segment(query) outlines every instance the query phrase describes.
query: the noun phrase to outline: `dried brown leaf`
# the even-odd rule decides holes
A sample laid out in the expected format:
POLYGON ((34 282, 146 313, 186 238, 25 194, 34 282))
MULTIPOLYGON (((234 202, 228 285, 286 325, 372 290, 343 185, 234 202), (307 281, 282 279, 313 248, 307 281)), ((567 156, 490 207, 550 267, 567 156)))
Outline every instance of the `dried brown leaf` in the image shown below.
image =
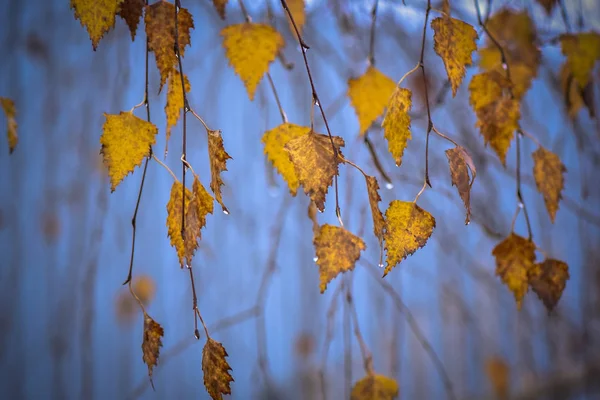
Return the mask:
POLYGON ((228 355, 222 344, 208 337, 202 353, 202 369, 204 377, 204 384, 207 391, 213 400, 222 400, 224 394, 231 394, 230 383, 234 381, 230 371, 232 370, 226 359, 228 355))
POLYGON ((543 302, 549 312, 551 312, 559 301, 566 286, 566 281, 570 278, 568 265, 562 261, 554 259, 546 259, 542 262, 534 265, 529 274, 529 283, 532 289, 543 302))
POLYGON ((533 174, 538 191, 543 195, 546 207, 552 223, 554 223, 560 200, 562 199, 562 191, 564 188, 564 179, 563 174, 567 171, 565 167, 558 156, 552 152, 540 146, 532 155, 534 162, 533 174))
POLYGON ((130 31, 132 41, 134 41, 140 19, 143 13, 145 2, 144 0, 124 0, 119 10, 118 14, 126 23, 130 31))
POLYGON ((217 201, 221 206, 224 213, 229 214, 227 207, 223 204, 221 188, 224 183, 221 177, 221 173, 227 170, 226 163, 228 159, 232 159, 230 155, 225 151, 221 131, 217 130, 212 130, 208 132, 208 148, 211 173, 211 180, 210 187, 214 194, 217 201))
POLYGON ((164 335, 164 331, 160 324, 154 321, 148 314, 144 312, 144 326, 142 347, 143 355, 143 360, 146 364, 148 368, 148 374, 153 387, 152 374, 153 376, 153 369, 158 363, 160 348, 162 345, 162 338, 164 335))
POLYGON ((465 206, 466 214, 465 224, 469 224, 471 212, 470 201, 470 190, 476 176, 476 170, 472 159, 466 150, 460 146, 446 150, 446 155, 448 159, 450 169, 452 184, 457 187, 460 196, 465 206), (469 170, 471 171, 472 179, 469 176, 469 170))

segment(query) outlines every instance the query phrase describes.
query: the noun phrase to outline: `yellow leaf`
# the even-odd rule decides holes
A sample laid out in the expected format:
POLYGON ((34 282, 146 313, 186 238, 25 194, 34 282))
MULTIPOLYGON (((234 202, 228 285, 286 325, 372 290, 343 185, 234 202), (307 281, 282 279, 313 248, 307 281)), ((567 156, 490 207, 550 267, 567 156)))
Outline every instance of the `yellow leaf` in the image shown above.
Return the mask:
MULTIPOLYGON (((302 36, 303 27, 305 23, 306 18, 305 5, 305 0, 287 0, 286 3, 294 19, 297 29, 302 36)), ((295 31, 293 26, 291 22, 288 17, 291 32, 295 35, 295 31)))
POLYGON ((550 15, 551 14, 553 9, 556 5, 558 1, 559 0, 537 0, 537 1, 545 10, 548 15, 550 15))
MULTIPOLYGON (((331 140, 327 135, 318 134, 311 131, 309 133, 289 141, 284 147, 289 154, 290 160, 294 166, 297 177, 305 192, 315 204, 320 211, 324 212, 325 197, 329 187, 332 183, 334 175, 338 175, 338 165, 340 161, 339 157, 336 158, 332 147, 331 140)), ((333 136, 333 142, 338 152, 341 156, 340 147, 344 147, 344 141, 341 137, 333 136)))
POLYGON ((6 116, 7 122, 7 137, 9 149, 9 154, 12 154, 18 142, 17 128, 16 115, 16 109, 12 100, 4 97, 0 97, 0 104, 6 116))
POLYGON ((385 228, 384 239, 386 244, 387 258, 386 267, 384 271, 384 276, 388 274, 393 267, 420 248, 424 246, 431 235, 435 226, 435 220, 433 216, 414 203, 397 200, 393 200, 386 211, 385 216, 385 228))
POLYGON ((316 250, 317 261, 316 262, 319 268, 320 280, 320 290, 323 294, 329 282, 335 278, 338 274, 354 269, 356 261, 360 258, 360 252, 366 248, 364 241, 343 228, 325 224, 319 230, 315 235, 313 242, 316 250))
POLYGON ((511 233, 506 239, 501 242, 493 249, 492 254, 496 259, 496 273, 513 293, 519 310, 523 299, 528 289, 528 274, 534 266, 535 258, 535 246, 533 242, 518 235, 511 233))
POLYGON ((378 238, 380 245, 382 244, 384 227, 385 223, 384 218, 379 208, 378 203, 382 200, 378 192, 379 186, 376 178, 371 176, 365 176, 369 201, 370 206, 373 220, 374 232, 375 236, 378 238))
POLYGON ((226 359, 228 355, 222 344, 208 337, 202 353, 202 369, 204 377, 204 384, 207 391, 213 400, 222 400, 224 394, 231 394, 230 382, 235 381, 229 372, 232 370, 226 359))
POLYGON ((399 394, 399 388, 398 384, 394 379, 378 374, 374 374, 372 375, 368 375, 356 382, 351 391, 351 400, 394 400, 399 394))
POLYGON ((600 60, 600 34, 593 32, 570 34, 563 34, 560 38, 562 52, 567 58, 567 62, 576 80, 582 89, 588 84, 592 70, 596 61, 600 60))
MULTIPOLYGON (((583 90, 576 80, 570 70, 569 63, 567 62, 561 67, 560 74, 561 89, 570 118, 574 118, 582 107, 587 106, 586 104, 584 95, 586 90, 593 90, 591 83, 590 81, 583 90)), ((593 118, 594 111, 593 107, 588 107, 591 117, 593 118)))
POLYGON ((382 123, 384 131, 384 136, 388 142, 388 148, 395 160, 396 165, 400 166, 402 162, 402 157, 408 141, 411 137, 410 127, 411 121, 409 114, 412 104, 411 98, 413 93, 408 89, 398 87, 394 91, 390 100, 386 114, 382 123))
MULTIPOLYGON (((521 98, 529 88, 532 80, 536 77, 541 57, 540 51, 536 45, 536 34, 534 25, 526 12, 516 12, 508 9, 504 9, 491 16, 486 25, 492 35, 503 49, 510 72, 513 85, 512 92, 517 99, 521 98)), ((506 74, 502 61, 500 52, 496 44, 488 37, 485 47, 480 49, 480 67, 486 71, 495 71, 502 74, 506 74)))
POLYGON ((473 107, 478 119, 476 125, 480 130, 486 145, 489 143, 498 156, 504 166, 506 162, 506 155, 512 139, 514 135, 514 131, 519 128, 520 111, 518 101, 511 98, 505 89, 510 88, 510 83, 497 72, 493 71, 474 75, 469 85, 470 97, 470 102, 473 107))
POLYGON ((486 361, 486 372, 491 383, 494 393, 499 400, 504 400, 508 398, 509 390, 509 386, 510 370, 502 358, 498 357, 492 357, 486 361))
POLYGON ((384 113, 385 109, 388 104, 396 86, 396 83, 373 66, 370 66, 364 74, 357 78, 351 78, 348 82, 348 96, 359 120, 359 134, 364 134, 374 121, 384 113))
POLYGON ((275 59, 279 51, 283 48, 285 43, 283 37, 272 27, 266 24, 250 23, 242 23, 225 27, 220 33, 223 38, 223 46, 230 64, 233 68, 235 72, 243 81, 247 90, 250 100, 254 99, 255 92, 258 85, 263 76, 268 70, 269 66, 275 59))
POLYGON ((118 14, 126 23, 129 28, 131 36, 133 41, 135 38, 139 21, 143 13, 145 2, 144 0, 124 0, 119 10, 118 14))
POLYGON ((224 213, 228 214, 229 212, 223 202, 222 198, 221 187, 224 183, 221 177, 221 173, 227 170, 226 165, 226 161, 232 157, 225 151, 221 131, 217 130, 208 132, 208 148, 211 173, 211 180, 210 187, 214 194, 217 201, 221 206, 224 213))
POLYGON ((446 71, 451 84, 453 97, 456 95, 457 90, 465 75, 466 71, 465 66, 472 64, 472 52, 477 49, 476 41, 479 35, 471 25, 460 20, 444 16, 436 18, 430 23, 434 32, 434 51, 443 59, 446 71))
POLYGON ((549 312, 552 311, 560 299, 566 285, 566 281, 570 278, 568 265, 561 261, 553 259, 546 259, 541 263, 536 263, 529 274, 529 284, 533 290, 543 302, 549 312))
POLYGON ((99 42, 106 32, 108 32, 114 25, 115 21, 115 17, 123 0, 70 0, 70 7, 74 9, 75 18, 80 20, 81 25, 86 28, 91 39, 94 51, 96 50, 99 42))
POLYGON ((447 156, 450 168, 452 184, 457 187, 460 196, 465 206, 466 214, 465 224, 469 224, 471 212, 470 203, 470 190, 476 176, 476 169, 471 157, 463 147, 458 146, 454 148, 446 150, 446 156, 447 156), (472 179, 469 176, 469 170, 471 171, 472 179))
MULTIPOLYGON (((175 51, 175 16, 176 10, 175 5, 164 0, 160 0, 146 8, 145 20, 147 37, 149 42, 149 50, 154 52, 158 69, 161 77, 159 91, 161 90, 168 77, 172 73, 174 66, 178 63, 175 51)), ((180 8, 177 15, 178 27, 178 38, 179 52, 183 58, 186 46, 190 44, 190 29, 194 28, 192 16, 186 8, 180 8)))
POLYGON ((144 312, 144 326, 142 347, 143 355, 143 361, 147 364, 150 381, 153 387, 152 379, 153 369, 158 363, 159 353, 162 346, 162 341, 161 339, 164 335, 164 331, 160 324, 154 321, 148 314, 144 312))
POLYGON ((532 155, 534 162, 534 167, 533 171, 534 177, 538 191, 543 195, 546 207, 552 222, 554 224, 556 213, 559 207, 559 202, 562 197, 561 193, 564 187, 564 179, 563 174, 567 170, 558 156, 552 152, 547 150, 540 146, 532 155))
POLYGON ((213 0, 214 7, 215 7, 220 17, 221 17, 224 21, 226 12, 226 8, 228 1, 229 0, 213 0))
POLYGON ((184 187, 181 182, 178 181, 173 183, 170 194, 170 198, 167 204, 167 219, 166 223, 171 244, 176 249, 180 265, 183 267, 185 263, 186 251, 186 247, 184 239, 182 235, 182 215, 186 214, 193 197, 193 194, 185 187, 185 197, 186 195, 185 205, 186 209, 184 214, 182 201, 184 187))
POLYGON ((283 123, 275 128, 264 133, 262 140, 265 146, 264 151, 268 158, 287 183, 291 194, 295 197, 299 185, 299 181, 288 153, 284 148, 287 143, 291 140, 307 134, 310 130, 310 128, 288 123, 283 123))
MULTIPOLYGON (((181 115, 181 111, 184 106, 183 89, 182 91, 181 77, 180 72, 174 69, 168 79, 168 83, 167 100, 165 110, 167 122, 166 131, 166 144, 165 153, 167 152, 168 144, 172 129, 176 124, 181 115)), ((191 87, 189 81, 186 75, 184 73, 184 85, 186 93, 190 93, 191 87)))
POLYGON ((140 166, 144 158, 150 156, 150 147, 155 144, 158 131, 157 127, 151 123, 141 119, 128 112, 122 112, 118 115, 105 114, 106 121, 103 126, 103 132, 100 139, 103 160, 108 169, 111 182, 111 191, 114 191, 127 174, 132 173, 136 166, 140 166))

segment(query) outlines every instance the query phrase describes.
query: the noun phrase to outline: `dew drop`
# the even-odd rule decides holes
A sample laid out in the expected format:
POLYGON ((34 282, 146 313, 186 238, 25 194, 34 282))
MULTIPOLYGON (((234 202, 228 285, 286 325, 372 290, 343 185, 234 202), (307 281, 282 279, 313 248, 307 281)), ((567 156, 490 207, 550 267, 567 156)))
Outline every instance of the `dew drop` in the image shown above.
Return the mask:
POLYGON ((466 225, 470 225, 471 221, 470 220, 466 222, 466 225))
POLYGON ((384 266, 384 264, 383 263, 379 263, 378 266, 379 268, 383 268, 384 266))
POLYGON ((223 207, 223 212, 225 215, 229 215, 230 214, 228 210, 224 208, 223 207))
POLYGON ((319 209, 318 210, 319 213, 323 213, 323 211, 319 209))
POLYGON ((314 256, 316 257, 313 257, 313 261, 316 262, 318 261, 318 257, 314 256))
POLYGON ((390 190, 394 188, 394 186, 391 182, 387 182, 385 185, 386 189, 390 190))
POLYGON ((194 335, 197 340, 201 339, 200 338, 200 334, 198 329, 195 329, 194 335))
POLYGON ((314 103, 315 105, 315 106, 319 107, 320 105, 319 101, 317 100, 316 99, 314 103))
POLYGON ((506 63, 502 63, 502 67, 505 71, 507 68, 508 67, 506 63))
POLYGON ((524 204, 521 202, 519 202, 518 205, 519 208, 522 209, 524 208, 524 204))

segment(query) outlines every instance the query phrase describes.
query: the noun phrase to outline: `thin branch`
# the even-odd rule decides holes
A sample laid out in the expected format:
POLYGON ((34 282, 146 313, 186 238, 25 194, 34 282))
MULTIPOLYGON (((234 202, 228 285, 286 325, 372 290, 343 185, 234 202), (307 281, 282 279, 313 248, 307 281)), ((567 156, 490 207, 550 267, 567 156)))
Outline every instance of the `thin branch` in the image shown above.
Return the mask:
POLYGON ((351 314, 351 316, 354 322, 353 325, 353 330, 361 351, 361 353, 363 360, 363 364, 365 371, 368 375, 374 375, 372 355, 367 346, 360 329, 356 308, 354 303, 350 284, 346 289, 346 300, 348 304, 351 314))
POLYGON ((434 133, 435 133, 442 138, 450 142, 456 146, 459 146, 459 144, 455 141, 446 135, 442 133, 434 126, 433 125, 432 129, 434 133))
POLYGON ((278 93, 275 86, 271 76, 270 72, 267 72, 267 76, 269 83, 277 104, 282 120, 283 124, 288 122, 287 116, 283 108, 279 98, 278 93))
POLYGON ((393 188, 393 184, 389 176, 384 169, 381 163, 373 145, 371 141, 368 136, 368 132, 365 132, 364 139, 364 143, 365 143, 373 161, 375 167, 383 179, 386 183, 386 187, 390 189, 393 188))
POLYGON ((427 112, 428 124, 426 137, 425 160, 425 181, 428 186, 431 187, 431 184, 429 178, 429 162, 428 158, 429 148, 429 139, 430 133, 433 127, 429 102, 428 88, 424 64, 424 57, 426 37, 427 25, 428 20, 431 7, 431 0, 428 0, 425 15, 421 45, 421 52, 420 54, 419 65, 421 69, 422 75, 427 112))
POLYGON ((522 209, 525 217, 527 227, 528 235, 529 240, 531 241, 533 237, 531 225, 524 199, 522 195, 521 180, 521 153, 520 148, 521 144, 520 142, 521 136, 519 130, 516 135, 516 173, 516 190, 516 194, 518 201, 518 210, 522 209))
MULTIPOLYGON (((153 154, 152 146, 150 146, 149 152, 149 156, 145 159, 141 182, 139 188, 134 211, 131 221, 132 227, 132 241, 130 259, 128 274, 126 279, 123 285, 131 283, 135 250, 136 236, 137 218, 146 176, 149 161, 153 154)), ((149 77, 149 38, 146 36, 145 57, 145 79, 144 100, 144 104, 146 108, 146 118, 148 122, 151 122, 150 113, 150 108, 148 99, 149 77)), ((145 1, 146 7, 148 4, 148 0, 145 1)))
POLYGON ((371 10, 371 19, 370 38, 369 53, 368 60, 370 65, 373 66, 375 65, 375 55, 374 57, 375 50, 375 31, 377 16, 378 4, 379 0, 374 0, 373 6, 371 10))
MULTIPOLYGON (((318 96, 310 69, 307 58, 306 51, 309 47, 304 41, 299 31, 293 16, 288 7, 286 0, 280 0, 282 5, 290 20, 296 33, 298 41, 299 42, 312 92, 312 103, 318 105, 330 140, 334 156, 334 160, 338 158, 339 153, 334 143, 330 128, 321 102, 318 96)), ((336 209, 336 215, 341 225, 343 226, 341 216, 341 212, 339 204, 338 176, 337 173, 334 177, 336 209)))
POLYGON ((342 290, 342 283, 340 282, 331 296, 330 303, 326 316, 326 330, 323 348, 323 352, 319 374, 322 397, 323 400, 326 400, 327 394, 325 380, 325 372, 329 351, 329 347, 333 337, 334 318, 336 310, 336 301, 342 290))

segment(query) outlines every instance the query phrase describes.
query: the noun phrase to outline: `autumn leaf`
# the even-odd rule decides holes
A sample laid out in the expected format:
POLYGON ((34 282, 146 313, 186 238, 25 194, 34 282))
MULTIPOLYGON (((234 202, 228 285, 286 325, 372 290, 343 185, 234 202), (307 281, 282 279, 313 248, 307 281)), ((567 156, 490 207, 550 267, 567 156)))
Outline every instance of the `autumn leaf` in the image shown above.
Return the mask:
POLYGON ((159 353, 162 346, 162 338, 164 335, 164 331, 160 324, 156 322, 144 311, 144 326, 142 347, 143 355, 143 360, 146 364, 148 368, 148 374, 153 388, 152 374, 153 376, 153 369, 158 363, 159 353))
POLYGON ((132 289, 133 291, 139 299, 145 306, 149 304, 154 297, 156 290, 156 286, 152 278, 148 276, 142 275, 135 278, 132 283, 132 289))
POLYGON ((351 392, 351 400, 394 400, 399 394, 399 388, 398 383, 394 379, 386 377, 387 376, 376 374, 370 374, 357 381, 354 385, 351 392))
POLYGON ((340 227, 324 224, 315 235, 313 242, 316 250, 317 261, 316 262, 319 268, 320 282, 320 290, 323 294, 329 282, 335 278, 338 274, 354 269, 356 261, 360 258, 360 252, 366 248, 364 241, 359 237, 354 235, 345 229, 340 227))
POLYGON ((474 28, 469 24, 457 19, 445 16, 436 18, 430 23, 434 32, 434 51, 443 59, 446 71, 451 84, 453 97, 456 95, 457 90, 465 75, 466 71, 465 66, 472 65, 472 52, 477 49, 476 40, 478 40, 478 35, 474 28))
POLYGON ((396 86, 395 82, 371 65, 364 74, 357 78, 350 78, 348 82, 348 96, 359 120, 359 134, 364 134, 374 121, 384 113, 385 109, 388 104, 396 86))
POLYGON ((473 107, 478 119, 476 125, 480 130, 486 145, 489 143, 498 156, 503 165, 506 166, 506 155, 515 131, 519 127, 520 111, 518 101, 512 98, 506 91, 511 86, 509 81, 496 71, 479 73, 473 77, 469 85, 470 97, 470 103, 473 107))
POLYGON ((6 116, 7 124, 7 138, 9 149, 9 154, 12 154, 18 142, 17 128, 16 115, 16 109, 12 100, 4 97, 0 97, 0 104, 6 116))
POLYGON ((225 358, 229 356, 222 344, 208 337, 202 352, 202 369, 204 377, 204 384, 207 391, 213 400, 221 400, 224 394, 231 394, 230 382, 235 381, 229 372, 232 370, 225 358))
POLYGON ((314 202, 313 201, 309 201, 309 205, 308 207, 307 214, 312 223, 313 235, 316 235, 320 227, 318 223, 317 216, 317 208, 314 202))
POLYGON ((529 271, 529 283, 532 289, 543 302, 549 312, 552 311, 560 299, 566 285, 566 281, 570 278, 568 265, 561 261, 553 259, 545 259, 543 262, 535 264, 533 268, 529 271))
POLYGON ((226 9, 226 5, 227 7, 228 0, 213 0, 213 4, 219 15, 223 20, 225 19, 226 9))
POLYGON ((103 132, 100 138, 101 148, 104 164, 107 166, 111 183, 111 191, 114 191, 127 174, 132 173, 136 166, 140 166, 144 158, 150 156, 150 147, 155 144, 158 131, 157 127, 151 123, 137 117, 130 112, 122 112, 118 115, 108 114, 104 114, 106 120, 103 126, 103 132))
POLYGON ((212 130, 208 132, 208 147, 211 175, 211 180, 210 187, 214 194, 217 201, 221 206, 224 213, 228 214, 229 212, 222 199, 221 187, 224 183, 221 177, 222 171, 227 171, 226 164, 227 160, 232 157, 225 151, 221 131, 217 130, 212 130))
MULTIPOLYGON (((559 76, 560 80, 562 93, 564 97, 566 107, 568 111, 569 117, 573 118, 577 115, 581 108, 586 105, 584 98, 584 90, 586 89, 590 90, 591 83, 588 84, 585 89, 582 90, 582 89, 574 77, 570 70, 569 64, 567 61, 561 68, 559 76)), ((588 107, 591 117, 593 118, 594 111, 593 107, 588 107)))
POLYGON ((96 50, 100 40, 114 25, 115 21, 115 17, 120 8, 121 4, 124 0, 70 0, 70 7, 74 9, 75 18, 80 20, 81 25, 86 28, 91 39, 94 51, 96 50))
MULTIPOLYGON (((286 3, 294 19, 295 23, 300 35, 302 35, 303 27, 306 21, 305 0, 287 0, 286 3)), ((295 30, 291 21, 289 19, 290 31, 295 35, 295 30)))
POLYGON ((534 267, 535 257, 535 246, 533 242, 512 232, 508 237, 501 242, 493 249, 492 254, 496 259, 496 273, 513 293, 518 308, 521 309, 522 300, 528 289, 528 275, 534 267))
POLYGON ((379 185, 376 178, 371 176, 365 176, 369 201, 370 206, 373 220, 374 234, 378 238, 380 245, 382 245, 384 229, 385 223, 384 218, 379 208, 379 204, 378 203, 382 200, 378 192, 379 188, 379 185))
MULTIPOLYGON (((289 154, 290 160, 294 166, 297 177, 305 192, 316 205, 322 213, 324 209, 325 197, 329 187, 332 183, 334 175, 338 175, 338 165, 340 161, 340 157, 336 158, 331 143, 329 136, 315 133, 311 131, 307 134, 296 138, 289 141, 284 147, 289 154)), ((333 143, 339 155, 341 155, 340 148, 344 146, 344 141, 341 137, 333 136, 333 143)))
MULTIPOLYGON (((164 0, 160 0, 146 8, 145 20, 146 32, 148 39, 149 50, 154 52, 158 69, 161 77, 159 91, 160 91, 167 80, 177 62, 175 50, 175 18, 176 8, 174 4, 164 0)), ((192 15, 184 8, 180 8, 177 17, 178 27, 177 25, 179 52, 183 58, 186 46, 190 44, 190 31, 194 26, 192 15)))
MULTIPOLYGON (((180 72, 174 69, 168 79, 168 83, 167 100, 165 110, 167 122, 166 131, 166 137, 165 154, 167 153, 168 147, 168 142, 170 138, 172 129, 176 124, 180 117, 184 104, 184 100, 180 72)), ((184 73, 184 85, 186 93, 190 93, 191 87, 189 81, 186 75, 184 73)))
POLYGON ((470 201, 470 191, 476 176, 476 169, 471 157, 463 147, 458 146, 456 147, 445 151, 449 164, 452 184, 457 187, 460 196, 465 206, 466 214, 465 224, 469 224, 471 212, 470 201), (469 170, 471 171, 472 179, 469 176, 469 170))
MULTIPOLYGON (((182 238, 182 222, 183 214, 186 214, 193 197, 192 193, 189 189, 185 188, 185 194, 186 198, 185 203, 186 211, 183 210, 183 202, 182 198, 183 194, 183 186, 181 182, 178 181, 173 183, 170 194, 170 198, 167 204, 167 219, 166 223, 171 244, 176 250, 181 267, 185 266, 186 246, 183 236, 182 238)), ((186 228, 191 231, 194 227, 186 228)), ((186 226, 188 222, 186 219, 186 226)))
POLYGON ((560 36, 560 40, 562 52, 567 58, 567 61, 575 79, 583 89, 590 80, 590 76, 596 61, 600 60, 600 34, 593 32, 570 34, 564 34, 560 36))
POLYGON ((255 92, 258 85, 263 76, 268 70, 269 66, 275 59, 280 50, 284 47, 285 42, 281 34, 272 27, 266 24, 250 23, 242 23, 225 27, 220 33, 223 38, 223 43, 229 63, 233 68, 235 72, 243 81, 247 90, 250 100, 254 99, 255 92))
MULTIPOLYGON (((502 48, 510 71, 510 77, 513 84, 512 91, 517 100, 521 99, 531 85, 532 80, 536 77, 541 57, 540 51, 536 44, 536 33, 534 25, 526 11, 518 12, 508 9, 503 9, 491 16, 486 25, 491 35, 502 48)), ((479 50, 481 68, 486 71, 493 71, 506 74, 500 51, 496 43, 488 36, 485 46, 479 50)))
POLYGON ((548 15, 550 15, 551 14, 553 9, 556 5, 558 2, 558 0, 537 0, 537 1, 545 10, 548 15))
POLYGON ((538 191, 543 195, 546 207, 552 223, 554 223, 556 214, 559 207, 559 203, 562 197, 561 193, 564 187, 564 179, 563 174, 567 170, 558 156, 542 147, 540 147, 532 154, 534 163, 533 173, 538 191))
POLYGON ((388 148, 394 159, 397 166, 401 166, 403 153, 411 136, 410 128, 411 124, 411 120, 409 114, 412 104, 411 98, 413 93, 408 89, 397 87, 394 91, 389 102, 388 108, 382 124, 384 131, 384 136, 388 142, 388 148))
POLYGON ((292 195, 295 196, 299 185, 299 181, 288 153, 285 149, 285 145, 291 140, 307 134, 311 128, 301 126, 286 122, 269 131, 265 132, 262 138, 264 145, 264 152, 273 165, 286 182, 292 195))
POLYGON ((137 30, 138 23, 143 13, 145 2, 144 0, 124 0, 119 10, 118 14, 126 23, 129 28, 132 39, 134 41, 137 30))
POLYGON ((386 267, 384 271, 384 276, 388 274, 397 264, 420 248, 424 246, 431 235, 435 226, 435 220, 433 216, 412 202, 393 200, 389 206, 385 213, 385 224, 384 239, 386 244, 387 258, 386 267))
POLYGON ((510 371, 504 360, 499 357, 492 357, 486 361, 486 373, 489 379, 496 397, 500 400, 508 399, 509 389, 509 385, 510 371))

